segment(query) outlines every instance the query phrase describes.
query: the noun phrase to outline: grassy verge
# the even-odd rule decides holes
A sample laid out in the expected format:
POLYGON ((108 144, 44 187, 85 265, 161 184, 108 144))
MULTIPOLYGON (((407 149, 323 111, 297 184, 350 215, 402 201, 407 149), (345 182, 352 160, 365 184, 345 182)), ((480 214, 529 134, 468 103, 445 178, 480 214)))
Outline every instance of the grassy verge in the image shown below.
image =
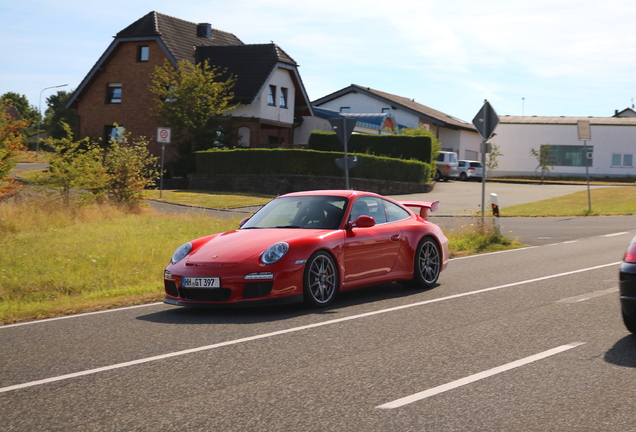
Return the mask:
POLYGON ((271 200, 274 196, 259 194, 227 193, 221 192, 194 191, 188 190, 163 190, 160 194, 160 190, 148 190, 146 193, 147 198, 164 202, 218 209, 226 209, 250 206, 262 205, 271 200))
POLYGON ((113 206, 97 206, 65 208, 55 199, 39 197, 37 203, 29 200, 5 202, 0 205, 0 323, 6 323, 159 300, 162 298, 162 275, 167 261, 177 247, 189 239, 234 228, 239 222, 212 219, 201 215, 170 216, 157 214, 148 210, 130 213, 113 206))
POLYGON ((560 197, 543 200, 532 203, 501 208, 501 216, 505 217, 514 216, 543 217, 570 216, 605 216, 632 215, 636 214, 636 187, 629 186, 611 187, 594 189, 590 189, 591 212, 589 211, 588 192, 583 191, 560 197))

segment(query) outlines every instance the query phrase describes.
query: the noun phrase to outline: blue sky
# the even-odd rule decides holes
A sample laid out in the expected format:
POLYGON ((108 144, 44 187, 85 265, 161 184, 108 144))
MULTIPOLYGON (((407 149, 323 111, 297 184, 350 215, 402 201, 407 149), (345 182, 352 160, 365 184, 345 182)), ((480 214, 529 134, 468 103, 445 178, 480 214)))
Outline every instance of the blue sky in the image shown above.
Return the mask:
MULTIPOLYGON (((486 0, 482 1, 400 0, 386 1, 362 0, 306 2, 295 0, 179 0, 86 2, 71 0, 24 0, 20 2, 3 2, 0 8, 0 94, 10 91, 25 95, 32 105, 38 106, 40 92, 47 87, 68 83, 62 90, 75 89, 110 43, 115 34, 151 10, 194 22, 209 22, 215 28, 233 33, 245 43, 276 43, 300 65, 299 70, 310 99, 314 100, 354 83, 402 96, 470 122, 487 98, 499 115, 573 116, 612 116, 614 111, 633 106, 636 90, 636 2, 609 0, 602 2, 586 0, 486 0)), ((50 89, 41 94, 43 107, 47 96, 59 89, 50 89)))

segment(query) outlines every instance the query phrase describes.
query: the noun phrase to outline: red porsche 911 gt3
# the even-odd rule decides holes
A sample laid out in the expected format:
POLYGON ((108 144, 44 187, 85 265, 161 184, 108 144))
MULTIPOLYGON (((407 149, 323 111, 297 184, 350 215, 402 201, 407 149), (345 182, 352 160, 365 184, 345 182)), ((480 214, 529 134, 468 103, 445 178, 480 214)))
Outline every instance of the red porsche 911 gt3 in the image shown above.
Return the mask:
POLYGON ((240 228, 234 231, 211 235, 187 242, 176 250, 164 273, 165 303, 183 306, 255 304, 277 302, 304 301, 313 307, 324 307, 331 303, 338 292, 373 285, 399 281, 425 288, 433 287, 448 262, 448 240, 438 226, 428 221, 428 212, 436 210, 439 203, 422 201, 398 202, 374 193, 346 190, 324 190, 292 193, 275 198, 252 216, 241 221, 240 228))

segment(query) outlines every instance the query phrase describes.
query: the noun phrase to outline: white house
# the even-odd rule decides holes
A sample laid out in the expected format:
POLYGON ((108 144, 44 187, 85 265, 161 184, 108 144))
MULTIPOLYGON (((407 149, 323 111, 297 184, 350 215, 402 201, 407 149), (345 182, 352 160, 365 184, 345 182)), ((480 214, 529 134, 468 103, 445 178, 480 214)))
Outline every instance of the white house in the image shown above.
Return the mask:
POLYGON ((500 121, 490 142, 498 146, 502 156, 498 157, 498 168, 489 174, 493 176, 528 176, 535 175, 539 163, 537 158, 531 155, 531 149, 540 150, 542 145, 550 145, 550 175, 556 176, 585 175, 586 165, 591 177, 611 177, 636 176, 636 168, 634 164, 634 153, 636 153, 636 117, 629 116, 630 112, 625 112, 626 117, 547 117, 525 116, 500 116, 500 121), (578 120, 588 121, 590 125, 591 137, 589 141, 580 141, 577 125, 578 120))
POLYGON ((456 151, 461 159, 479 160, 481 138, 472 124, 421 104, 411 99, 353 84, 352 85, 313 101, 312 106, 354 116, 358 113, 366 114, 375 113, 390 113, 399 128, 404 127, 415 128, 422 125, 433 132, 442 145, 442 150, 456 151))

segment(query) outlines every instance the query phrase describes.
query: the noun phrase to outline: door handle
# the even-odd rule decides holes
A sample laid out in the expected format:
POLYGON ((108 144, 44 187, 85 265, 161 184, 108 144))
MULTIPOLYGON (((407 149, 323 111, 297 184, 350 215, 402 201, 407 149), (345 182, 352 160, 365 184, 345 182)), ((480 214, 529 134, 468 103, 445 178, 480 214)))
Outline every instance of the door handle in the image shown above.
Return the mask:
POLYGON ((391 236, 391 241, 400 241, 400 237, 402 237, 398 234, 395 234, 391 236))

